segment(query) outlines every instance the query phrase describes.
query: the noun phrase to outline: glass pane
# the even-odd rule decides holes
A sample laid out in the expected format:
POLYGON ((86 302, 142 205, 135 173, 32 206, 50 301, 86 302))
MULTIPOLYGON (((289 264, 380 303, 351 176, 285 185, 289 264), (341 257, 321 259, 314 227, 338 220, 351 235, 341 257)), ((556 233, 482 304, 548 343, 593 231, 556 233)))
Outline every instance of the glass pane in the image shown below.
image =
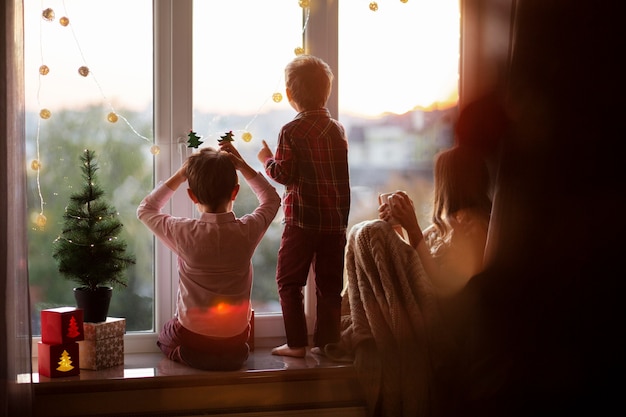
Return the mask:
POLYGON ((350 147, 351 184, 353 197, 351 209, 350 226, 364 220, 377 218, 378 194, 404 189, 413 199, 420 224, 423 228, 430 224, 433 158, 436 152, 450 146, 453 140, 452 124, 457 111, 460 16, 458 0, 421 0, 405 2, 378 2, 378 10, 371 11, 367 2, 339 1, 339 116, 347 131, 350 147))
MULTIPOLYGON (((296 1, 267 3, 256 0, 231 0, 227 1, 195 0, 193 6, 194 26, 193 51, 193 107, 194 111, 193 130, 203 137, 204 146, 217 146, 217 139, 227 131, 234 131, 235 145, 251 166, 263 172, 263 167, 257 160, 256 155, 261 146, 261 140, 266 140, 271 149, 275 149, 280 128, 296 114, 285 98, 276 103, 273 99, 274 93, 280 93, 284 98, 284 67, 294 56, 294 49, 302 46, 303 10, 296 1), (244 132, 252 135, 247 143, 243 138, 244 132)), ((255 313, 280 312, 275 280, 276 259, 282 231, 281 216, 280 212, 264 237, 253 258, 254 278, 252 297, 255 313)), ((257 200, 242 180, 242 186, 233 211, 239 216, 251 212, 256 206, 257 200)), ((282 194, 282 185, 274 183, 279 193, 282 194)))
POLYGON ((99 169, 98 182, 104 191, 104 200, 117 211, 124 228, 118 238, 126 241, 128 250, 136 257, 136 264, 127 269, 128 287, 115 289, 109 312, 111 317, 126 317, 127 331, 144 331, 154 329, 153 311, 154 289, 153 269, 154 255, 152 235, 136 218, 136 209, 141 199, 153 186, 153 157, 151 153, 153 117, 152 106, 152 0, 109 0, 102 2, 79 0, 65 0, 47 5, 34 1, 25 1, 25 55, 28 210, 33 219, 28 228, 30 288, 32 305, 33 335, 40 335, 40 310, 60 306, 75 306, 72 288, 78 285, 64 278, 57 270, 57 263, 52 257, 54 242, 60 235, 64 224, 63 215, 71 194, 82 188, 80 157, 84 149, 94 150, 99 169), (47 221, 37 224, 43 214, 47 221))

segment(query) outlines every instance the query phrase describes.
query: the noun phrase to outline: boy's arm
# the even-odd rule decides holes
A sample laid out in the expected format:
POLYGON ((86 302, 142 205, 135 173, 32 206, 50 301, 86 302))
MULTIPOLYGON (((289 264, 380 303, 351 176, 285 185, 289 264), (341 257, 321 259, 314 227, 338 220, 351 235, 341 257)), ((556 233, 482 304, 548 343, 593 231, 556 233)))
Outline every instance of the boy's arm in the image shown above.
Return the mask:
MULTIPOLYGON (((258 231, 261 237, 271 222, 275 217, 280 207, 280 197, 274 188, 262 174, 256 172, 241 156, 231 142, 221 142, 220 145, 221 150, 228 152, 236 167, 244 176, 250 187, 257 197, 260 203, 254 212, 243 217, 242 221, 248 222, 258 218, 260 227, 258 231)), ((268 145, 263 141, 265 148, 268 145)))
POLYGON ((263 163, 266 174, 275 181, 284 185, 288 185, 294 182, 295 163, 291 150, 284 138, 285 133, 281 131, 279 138, 276 154, 272 155, 271 152, 265 143, 258 156, 259 160, 263 163))
POLYGON ((262 142, 262 147, 259 151, 257 155, 258 160, 265 166, 266 162, 274 157, 273 153, 270 149, 268 145, 264 139, 262 142))
POLYGON ((228 141, 224 141, 219 144, 221 150, 227 152, 236 169, 240 171, 246 180, 249 180, 255 177, 257 173, 243 158, 232 144, 232 143, 228 141))
POLYGON ((186 176, 187 164, 186 160, 181 167, 167 180, 165 181, 165 185, 172 190, 175 191, 177 190, 179 186, 187 180, 186 176))

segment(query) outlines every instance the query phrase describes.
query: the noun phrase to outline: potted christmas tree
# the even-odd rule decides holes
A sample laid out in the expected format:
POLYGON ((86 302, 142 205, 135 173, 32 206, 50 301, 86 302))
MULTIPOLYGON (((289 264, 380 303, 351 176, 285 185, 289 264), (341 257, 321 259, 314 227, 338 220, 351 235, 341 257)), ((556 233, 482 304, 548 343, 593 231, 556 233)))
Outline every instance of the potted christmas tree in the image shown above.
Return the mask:
POLYGON ((97 183, 96 177, 97 165, 94 151, 85 150, 80 159, 82 163, 81 168, 84 182, 81 190, 72 194, 64 215, 64 224, 61 235, 55 240, 53 255, 57 262, 59 272, 66 278, 80 284, 73 290, 78 307, 84 309, 84 322, 101 322, 106 320, 113 287, 124 287, 128 284, 124 272, 127 267, 136 262, 134 256, 128 253, 125 241, 118 237, 123 227, 116 210, 103 198, 104 192, 97 183))

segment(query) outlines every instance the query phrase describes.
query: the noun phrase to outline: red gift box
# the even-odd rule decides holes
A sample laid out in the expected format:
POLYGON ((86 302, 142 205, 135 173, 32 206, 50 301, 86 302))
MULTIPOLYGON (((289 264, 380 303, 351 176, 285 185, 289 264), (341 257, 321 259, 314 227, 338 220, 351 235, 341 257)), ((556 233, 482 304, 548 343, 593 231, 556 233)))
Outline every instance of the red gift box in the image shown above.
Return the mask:
POLYGON ((59 377, 66 377, 79 375, 80 371, 79 360, 79 346, 77 342, 73 342, 64 344, 57 344, 53 345, 40 342, 38 344, 38 371, 40 375, 52 378, 59 377))
POLYGON ((63 344, 84 340, 83 314, 83 310, 75 307, 62 307, 58 308, 48 309, 41 311, 41 342, 52 345, 63 344))

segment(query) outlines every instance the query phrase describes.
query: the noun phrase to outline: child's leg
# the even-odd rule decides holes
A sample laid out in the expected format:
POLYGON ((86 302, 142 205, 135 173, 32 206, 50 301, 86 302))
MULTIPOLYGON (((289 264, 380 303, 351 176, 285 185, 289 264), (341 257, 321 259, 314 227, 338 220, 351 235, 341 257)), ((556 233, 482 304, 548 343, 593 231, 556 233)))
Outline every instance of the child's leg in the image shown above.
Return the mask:
POLYGON ((183 328, 176 317, 174 317, 164 324, 164 325, 158 336, 157 345, 168 359, 179 362, 183 362, 180 356, 180 348, 182 341, 181 331, 183 328))
POLYGON ((305 348, 308 344, 307 328, 305 319, 302 289, 306 284, 308 274, 313 254, 314 243, 311 234, 297 227, 285 226, 278 255, 276 279, 287 339, 287 346, 277 347, 275 354, 290 356, 304 356, 305 348), (287 348, 302 348, 292 351, 287 348))
POLYGON ((315 273, 317 307, 316 316, 316 321, 313 338, 314 345, 323 348, 326 344, 339 342, 340 336, 341 302, 341 293, 344 286, 344 254, 346 243, 346 236, 344 232, 339 234, 323 234, 321 239, 319 239, 314 263, 315 273))

